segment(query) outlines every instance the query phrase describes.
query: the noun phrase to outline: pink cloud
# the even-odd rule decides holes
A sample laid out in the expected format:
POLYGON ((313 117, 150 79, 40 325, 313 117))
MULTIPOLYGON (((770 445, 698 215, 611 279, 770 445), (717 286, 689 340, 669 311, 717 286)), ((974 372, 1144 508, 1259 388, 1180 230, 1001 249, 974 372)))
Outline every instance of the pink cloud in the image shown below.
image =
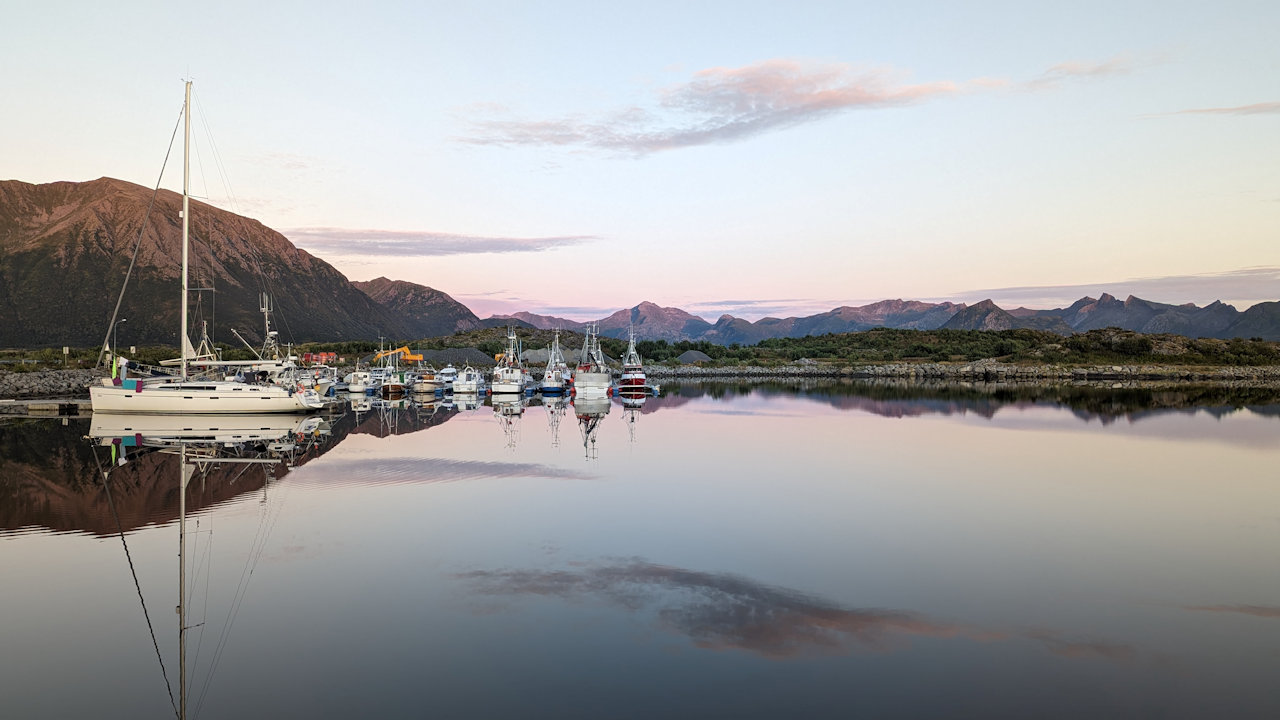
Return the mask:
POLYGON ((1068 61, 1053 65, 1038 77, 1025 85, 1030 89, 1043 89, 1053 87, 1065 81, 1073 79, 1091 79, 1130 73, 1134 68, 1132 62, 1123 56, 1118 56, 1099 62, 1068 61))
POLYGON ((1280 113, 1280 102, 1262 102, 1248 105, 1229 107, 1197 108, 1178 111, 1171 114, 1205 114, 1228 115, 1247 115, 1280 113))
POLYGON ((596 120, 573 117, 545 120, 480 119, 471 123, 471 135, 462 139, 473 144, 506 146, 523 145, 578 146, 638 155, 677 148, 736 141, 771 131, 814 121, 843 111, 910 105, 960 92, 958 83, 943 81, 915 84, 898 82, 893 72, 882 70, 857 71, 847 64, 823 64, 776 58, 740 68, 710 68, 695 73, 690 81, 662 90, 655 112, 632 106, 596 120))

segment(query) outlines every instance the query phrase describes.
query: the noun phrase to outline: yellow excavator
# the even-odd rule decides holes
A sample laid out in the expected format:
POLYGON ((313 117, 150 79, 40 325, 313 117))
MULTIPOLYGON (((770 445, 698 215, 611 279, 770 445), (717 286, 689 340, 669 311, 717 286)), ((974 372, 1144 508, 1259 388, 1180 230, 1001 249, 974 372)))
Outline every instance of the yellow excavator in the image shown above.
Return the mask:
POLYGON ((423 358, 423 354, 414 354, 408 346, 403 346, 396 349, 383 351, 376 354, 373 359, 374 363, 386 357, 396 355, 400 355, 403 360, 407 362, 421 362, 423 358))

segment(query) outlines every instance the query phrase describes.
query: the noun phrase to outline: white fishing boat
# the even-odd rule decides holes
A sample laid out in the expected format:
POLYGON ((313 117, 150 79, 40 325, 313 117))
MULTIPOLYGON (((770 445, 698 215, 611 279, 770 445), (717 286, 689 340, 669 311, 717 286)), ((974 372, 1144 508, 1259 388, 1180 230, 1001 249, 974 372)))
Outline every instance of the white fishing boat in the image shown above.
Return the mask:
POLYGON ((513 328, 508 327, 508 347, 506 351, 497 357, 497 364, 492 373, 491 389, 493 393, 523 393, 525 381, 527 374, 519 358, 519 351, 518 342, 513 328))
POLYGON ((484 388, 484 381, 483 374, 478 370, 467 364, 458 374, 452 385, 455 394, 479 394, 484 388))
MULTIPOLYGON (((207 414, 290 413, 305 412, 323 407, 325 401, 313 390, 269 384, 253 384, 235 381, 196 379, 189 375, 189 364, 195 352, 190 342, 188 329, 189 247, 190 205, 189 201, 190 167, 191 82, 187 80, 183 114, 185 123, 182 228, 182 257, 180 281, 180 375, 154 378, 128 378, 127 368, 89 388, 94 412, 164 414, 207 414)), ((117 360, 112 358, 113 365, 118 367, 117 360)))
POLYGON ((573 375, 574 394, 578 397, 589 398, 599 398, 606 397, 611 393, 612 379, 611 374, 599 346, 598 329, 594 323, 585 327, 585 338, 579 361, 573 375))
POLYGON ((558 330, 553 337, 553 342, 548 352, 548 360, 539 389, 544 395, 555 395, 564 393, 570 381, 570 373, 559 343, 558 330))

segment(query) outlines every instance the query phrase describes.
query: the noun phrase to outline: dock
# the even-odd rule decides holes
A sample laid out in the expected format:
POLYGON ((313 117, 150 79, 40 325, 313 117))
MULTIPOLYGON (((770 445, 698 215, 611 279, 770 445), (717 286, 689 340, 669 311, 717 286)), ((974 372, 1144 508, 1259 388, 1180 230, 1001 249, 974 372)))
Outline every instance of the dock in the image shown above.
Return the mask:
POLYGON ((60 398, 56 399, 0 399, 0 415, 21 415, 48 417, 86 417, 92 414, 92 403, 88 398, 74 399, 60 398))

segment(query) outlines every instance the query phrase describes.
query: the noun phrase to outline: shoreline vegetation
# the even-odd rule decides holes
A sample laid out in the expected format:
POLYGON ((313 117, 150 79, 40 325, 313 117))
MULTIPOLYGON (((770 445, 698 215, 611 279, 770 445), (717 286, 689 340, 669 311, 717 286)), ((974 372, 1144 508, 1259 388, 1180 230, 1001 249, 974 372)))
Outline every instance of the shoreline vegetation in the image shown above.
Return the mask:
MULTIPOLYGON (((637 345, 650 377, 679 379, 741 379, 798 378, 889 379, 970 383, 1110 384, 1151 383, 1224 383, 1243 386, 1280 387, 1280 343, 1258 338, 1223 340, 1165 334, 1149 335, 1111 327, 1065 337, 1039 330, 902 330, 881 328, 862 332, 764 340, 752 346, 722 346, 702 341, 641 340, 637 345), (693 350, 704 360, 682 364, 677 358, 693 350)), ((98 350, 45 348, 0 351, 0 399, 86 395, 86 386, 107 371, 91 368, 98 350)), ((488 328, 390 345, 408 345, 419 351, 473 349, 490 357, 506 348, 506 328, 488 328)), ((338 352, 347 367, 377 351, 379 345, 365 340, 339 343, 305 343, 294 347, 295 352, 338 352)), ((131 354, 131 359, 145 366, 176 355, 174 347, 146 346, 131 354)), ((516 331, 526 349, 549 346, 554 331, 521 328, 516 331)), ((611 357, 621 357, 627 344, 621 339, 601 338, 602 349, 611 357)), ((247 349, 224 346, 225 360, 252 358, 247 349)), ((561 331, 561 344, 572 349, 582 336, 561 331)))

